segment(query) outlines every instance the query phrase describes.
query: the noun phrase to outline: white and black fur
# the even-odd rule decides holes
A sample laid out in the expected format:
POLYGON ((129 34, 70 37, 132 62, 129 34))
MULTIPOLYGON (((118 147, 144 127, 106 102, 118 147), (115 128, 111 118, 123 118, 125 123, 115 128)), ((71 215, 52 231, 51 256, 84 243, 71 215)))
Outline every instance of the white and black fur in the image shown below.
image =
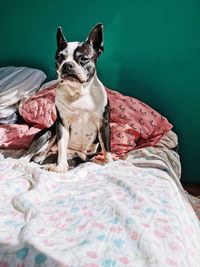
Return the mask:
POLYGON ((33 160, 41 163, 48 153, 51 147, 57 138, 58 150, 57 164, 52 164, 45 166, 49 171, 64 172, 68 170, 69 154, 71 159, 79 157, 82 161, 86 161, 95 155, 101 150, 104 152, 106 161, 111 161, 112 159, 110 152, 110 137, 109 114, 109 105, 105 88, 98 78, 96 72, 96 61, 103 51, 103 24, 97 24, 92 30, 87 38, 84 42, 67 42, 62 32, 61 26, 58 28, 57 35, 56 67, 59 81, 56 91, 56 96, 55 100, 57 111, 57 121, 53 126, 38 133, 35 138, 25 156, 28 160, 33 160))

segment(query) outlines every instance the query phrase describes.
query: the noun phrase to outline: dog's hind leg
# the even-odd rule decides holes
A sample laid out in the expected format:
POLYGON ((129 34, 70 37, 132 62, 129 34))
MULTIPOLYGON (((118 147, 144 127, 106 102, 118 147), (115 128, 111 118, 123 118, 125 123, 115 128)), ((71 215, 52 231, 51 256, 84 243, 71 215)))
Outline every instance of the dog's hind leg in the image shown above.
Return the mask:
POLYGON ((28 150, 27 151, 21 158, 28 162, 32 159, 36 162, 38 162, 39 164, 40 160, 39 158, 40 156, 42 161, 42 156, 46 154, 48 152, 55 141, 56 135, 55 137, 54 131, 54 127, 50 127, 49 129, 45 129, 36 134, 36 135, 34 138, 34 139, 30 145, 28 150))
POLYGON ((33 161, 42 165, 43 165, 43 162, 46 158, 49 152, 54 144, 56 140, 56 135, 52 136, 46 143, 46 144, 43 145, 38 153, 32 157, 32 159, 33 161))

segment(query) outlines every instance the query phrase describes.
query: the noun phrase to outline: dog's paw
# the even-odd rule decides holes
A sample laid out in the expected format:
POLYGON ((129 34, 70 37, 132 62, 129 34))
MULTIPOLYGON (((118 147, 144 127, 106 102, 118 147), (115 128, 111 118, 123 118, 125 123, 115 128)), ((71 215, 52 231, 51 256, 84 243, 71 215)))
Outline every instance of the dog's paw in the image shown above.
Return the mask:
POLYGON ((110 152, 107 152, 105 155, 105 161, 106 163, 113 162, 113 160, 112 156, 110 152))
POLYGON ((66 173, 68 170, 68 166, 61 166, 57 165, 52 171, 59 173, 66 173))
POLYGON ((43 169, 49 171, 57 166, 55 165, 57 164, 46 164, 42 166, 43 169))
POLYGON ((44 165, 43 169, 47 170, 48 171, 60 173, 64 173, 68 171, 68 165, 66 166, 61 166, 54 164, 48 164, 44 165))

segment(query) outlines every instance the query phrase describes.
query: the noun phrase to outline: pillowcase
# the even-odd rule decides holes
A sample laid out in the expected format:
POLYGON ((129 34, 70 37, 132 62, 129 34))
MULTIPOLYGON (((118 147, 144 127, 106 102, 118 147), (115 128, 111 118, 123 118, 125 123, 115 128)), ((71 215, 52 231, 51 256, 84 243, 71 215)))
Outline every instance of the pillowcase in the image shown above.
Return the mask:
POLYGON ((46 84, 42 85, 43 90, 39 90, 36 94, 31 96, 24 101, 23 104, 20 104, 19 109, 20 114, 23 118, 29 125, 33 125, 42 129, 50 127, 54 122, 56 120, 57 114, 56 116, 55 97, 55 88, 57 84, 57 82, 50 86, 48 82, 48 86, 46 88, 46 84))
POLYGON ((16 104, 19 100, 23 99, 37 91, 46 78, 46 76, 44 72, 40 70, 26 67, 16 67, 11 66, 7 67, 4 67, 0 68, 0 109, 16 104))
POLYGON ((118 92, 106 88, 110 105, 110 115, 111 137, 111 152, 118 156, 122 156, 129 151, 134 149, 139 148, 150 146, 155 146, 166 133, 174 127, 168 121, 168 120, 152 108, 146 104, 139 100, 132 97, 122 95, 118 92))
POLYGON ((27 149, 34 138, 35 134, 41 130, 41 129, 30 127, 27 125, 11 124, 13 125, 1 125, 0 128, 0 148, 7 149, 27 149))

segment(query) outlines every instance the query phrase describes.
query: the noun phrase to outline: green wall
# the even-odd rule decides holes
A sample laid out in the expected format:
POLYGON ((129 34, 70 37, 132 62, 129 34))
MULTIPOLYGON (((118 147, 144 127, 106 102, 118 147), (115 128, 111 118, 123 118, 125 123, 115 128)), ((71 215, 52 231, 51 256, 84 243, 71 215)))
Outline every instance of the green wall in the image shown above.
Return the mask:
POLYGON ((0 66, 9 65, 24 65, 43 69, 48 75, 48 79, 55 78, 54 65, 54 55, 56 47, 55 37, 57 26, 61 25, 69 41, 84 40, 91 27, 98 22, 103 22, 105 27, 105 51, 98 64, 99 75, 104 84, 112 88, 140 99, 153 107, 167 117, 174 126, 174 130, 178 133, 180 145, 180 152, 183 168, 183 179, 187 181, 200 181, 199 167, 200 163, 200 141, 199 137, 200 127, 200 107, 199 103, 200 95, 200 0, 134 0, 116 1, 110 0, 94 1, 40 0, 29 1, 21 0, 5 0, 1 2, 0 30, 0 66))

